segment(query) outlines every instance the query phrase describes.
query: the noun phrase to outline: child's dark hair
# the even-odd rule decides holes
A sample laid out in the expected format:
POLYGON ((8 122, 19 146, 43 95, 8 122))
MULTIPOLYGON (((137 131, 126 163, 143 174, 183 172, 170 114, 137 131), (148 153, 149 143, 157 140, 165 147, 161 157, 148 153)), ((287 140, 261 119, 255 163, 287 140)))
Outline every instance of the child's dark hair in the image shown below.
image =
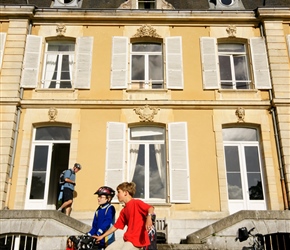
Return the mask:
POLYGON ((117 188, 117 190, 127 191, 133 198, 136 192, 136 184, 133 182, 124 182, 120 184, 119 184, 117 188))

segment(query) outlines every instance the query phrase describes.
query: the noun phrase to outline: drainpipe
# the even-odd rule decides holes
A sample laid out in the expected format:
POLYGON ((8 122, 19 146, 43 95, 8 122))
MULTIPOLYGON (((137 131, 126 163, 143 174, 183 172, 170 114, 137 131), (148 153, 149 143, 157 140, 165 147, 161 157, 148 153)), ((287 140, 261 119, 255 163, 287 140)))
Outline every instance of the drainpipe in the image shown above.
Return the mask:
MULTIPOLYGON (((9 177, 7 187, 7 192, 6 196, 4 209, 9 209, 10 191, 11 191, 12 181, 13 172, 15 159, 16 150, 18 137, 19 131, 19 127, 21 111, 21 102, 17 107, 17 111, 16 124, 14 134, 14 140, 13 145, 11 158, 9 166, 10 166, 9 173, 9 177)), ((19 94, 20 103, 23 98, 23 89, 24 88, 20 87, 20 96, 19 94)), ((31 22, 29 25, 28 34, 31 34, 32 24, 31 22)))
MULTIPOLYGON (((276 146, 278 158, 279 169, 280 173, 280 177, 282 192, 284 207, 285 211, 289 209, 289 202, 287 196, 287 191, 285 182, 285 178, 283 164, 282 160, 281 147, 282 147, 279 139, 278 128, 278 124, 276 118, 276 108, 273 104, 273 96, 271 88, 269 91, 271 107, 270 110, 272 117, 274 129, 274 133, 276 146)), ((260 24, 260 28, 261 36, 264 37, 264 32, 262 24, 260 24)))

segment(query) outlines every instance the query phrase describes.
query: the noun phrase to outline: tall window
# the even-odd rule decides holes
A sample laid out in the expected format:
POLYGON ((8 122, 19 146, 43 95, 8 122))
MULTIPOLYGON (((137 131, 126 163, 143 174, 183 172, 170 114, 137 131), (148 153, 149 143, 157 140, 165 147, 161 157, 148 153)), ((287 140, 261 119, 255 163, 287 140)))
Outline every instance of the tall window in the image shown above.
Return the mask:
POLYGON ((223 131, 224 149, 227 178, 228 192, 228 197, 230 206, 230 210, 253 209, 264 209, 266 208, 263 183, 259 144, 257 130, 250 128, 225 128, 223 131))
POLYGON ((236 43, 230 44, 225 44, 223 43, 218 45, 218 49, 219 65, 220 72, 221 88, 224 89, 249 89, 250 87, 251 80, 250 80, 246 49, 245 45, 236 43))
POLYGON ((138 0, 138 9, 155 9, 155 0, 138 0))
POLYGON ((159 199, 164 201, 166 197, 166 170, 165 129, 157 127, 138 127, 130 129, 129 154, 130 161, 129 172, 129 179, 136 183, 137 188, 135 197, 147 200, 150 199, 159 199))
POLYGON ((74 63, 75 43, 74 41, 52 41, 47 43, 45 64, 44 65, 43 88, 72 88, 73 67, 74 63))
POLYGON ((131 89, 159 89, 163 88, 163 68, 162 47, 162 43, 135 43, 131 45, 131 89))

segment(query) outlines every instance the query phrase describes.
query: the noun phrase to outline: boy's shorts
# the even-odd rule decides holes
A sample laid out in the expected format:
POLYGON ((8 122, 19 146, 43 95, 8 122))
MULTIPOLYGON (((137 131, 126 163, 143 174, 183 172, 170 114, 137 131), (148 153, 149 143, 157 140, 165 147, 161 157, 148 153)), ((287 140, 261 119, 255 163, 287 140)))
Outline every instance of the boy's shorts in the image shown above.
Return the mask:
POLYGON ((73 200, 73 190, 72 190, 69 188, 64 188, 63 193, 63 202, 65 202, 69 200, 73 200))

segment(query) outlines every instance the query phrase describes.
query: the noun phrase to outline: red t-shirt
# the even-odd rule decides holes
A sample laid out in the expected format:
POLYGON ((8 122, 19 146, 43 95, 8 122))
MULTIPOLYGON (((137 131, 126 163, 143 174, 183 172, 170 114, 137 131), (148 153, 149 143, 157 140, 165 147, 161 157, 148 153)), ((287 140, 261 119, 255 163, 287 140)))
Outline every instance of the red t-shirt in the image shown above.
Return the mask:
POLYGON ((145 227, 146 217, 148 213, 148 210, 151 206, 147 204, 140 200, 134 199, 129 201, 121 211, 119 217, 115 223, 114 227, 118 229, 123 229, 127 224, 127 230, 124 235, 124 241, 128 241, 132 243, 136 247, 141 247, 150 245, 149 237, 145 227))

